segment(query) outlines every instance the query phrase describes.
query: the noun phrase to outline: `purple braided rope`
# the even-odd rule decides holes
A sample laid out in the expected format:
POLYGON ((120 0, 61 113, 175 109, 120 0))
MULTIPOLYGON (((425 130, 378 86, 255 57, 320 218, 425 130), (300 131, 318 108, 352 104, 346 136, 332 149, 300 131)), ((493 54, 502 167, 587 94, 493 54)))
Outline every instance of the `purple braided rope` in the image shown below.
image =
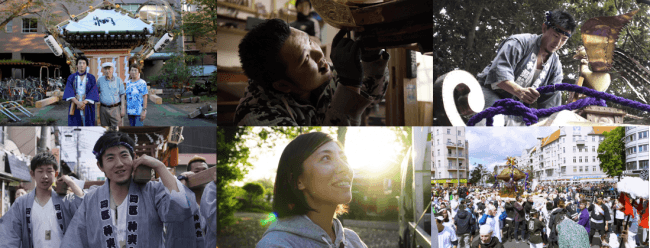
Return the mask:
POLYGON ((480 121, 485 118, 487 126, 493 126, 493 117, 499 114, 522 116, 524 123, 528 126, 538 122, 540 117, 544 117, 563 110, 573 110, 592 105, 606 106, 605 100, 612 101, 630 107, 650 112, 650 105, 643 104, 638 102, 603 92, 598 91, 584 87, 571 84, 562 83, 536 88, 540 94, 553 92, 558 90, 571 91, 594 97, 581 99, 566 105, 558 106, 546 109, 536 109, 527 107, 521 102, 510 98, 498 100, 490 107, 471 117, 467 125, 473 126, 480 121))

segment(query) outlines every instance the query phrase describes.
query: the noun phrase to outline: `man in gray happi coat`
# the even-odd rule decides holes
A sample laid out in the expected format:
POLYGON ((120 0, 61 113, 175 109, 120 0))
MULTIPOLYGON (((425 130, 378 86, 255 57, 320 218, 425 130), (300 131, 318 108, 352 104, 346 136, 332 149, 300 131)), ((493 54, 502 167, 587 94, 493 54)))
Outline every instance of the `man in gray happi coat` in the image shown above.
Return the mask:
MULTIPOLYGON (((477 75, 478 82, 482 85, 482 89, 485 97, 485 108, 491 107, 498 99, 512 98, 522 102, 527 105, 537 102, 537 108, 542 109, 561 105, 561 91, 543 94, 539 93, 536 88, 543 86, 561 83, 563 78, 562 67, 557 51, 565 44, 575 30, 576 24, 571 14, 560 10, 546 12, 541 35, 533 34, 521 34, 513 35, 501 42, 494 59, 482 72, 477 75)), ((522 116, 506 116, 505 125, 523 125, 522 116)), ((479 125, 485 123, 484 119, 479 125)))

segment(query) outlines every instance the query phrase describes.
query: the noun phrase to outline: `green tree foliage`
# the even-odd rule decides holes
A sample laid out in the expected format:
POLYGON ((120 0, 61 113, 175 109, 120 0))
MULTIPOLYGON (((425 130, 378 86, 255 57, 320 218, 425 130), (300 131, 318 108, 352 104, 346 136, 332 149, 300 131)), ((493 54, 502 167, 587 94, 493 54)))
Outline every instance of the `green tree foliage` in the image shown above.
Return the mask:
MULTIPOLYGON (((590 1, 568 0, 522 0, 448 1, 434 1, 434 14, 433 19, 434 27, 433 78, 436 78, 455 69, 462 69, 476 76, 480 72, 493 60, 499 43, 511 35, 524 33, 541 34, 545 11, 564 9, 573 15, 577 22, 576 31, 558 53, 563 67, 564 83, 575 83, 580 63, 572 58, 577 48, 583 44, 580 33, 580 28, 589 18, 604 16, 614 16, 630 12, 635 9, 640 9, 638 13, 621 33, 617 43, 618 47, 637 57, 638 61, 650 68, 650 33, 650 19, 648 12, 650 6, 646 4, 637 4, 636 0, 598 0, 590 1)), ((612 82, 606 92, 630 99, 639 101, 638 97, 614 69, 611 73, 612 82)), ((636 115, 648 115, 647 113, 618 105, 610 104, 636 115)))
POLYGON ((250 207, 251 206, 253 206, 253 200, 258 198, 264 195, 265 191, 265 189, 263 185, 259 183, 255 182, 249 182, 251 183, 246 183, 242 188, 245 190, 248 197, 250 207))
POLYGON ((218 227, 221 229, 235 222, 234 214, 237 202, 234 198, 236 191, 236 187, 230 186, 230 183, 237 181, 242 180, 247 172, 251 165, 248 161, 250 154, 249 148, 245 146, 243 136, 247 131, 247 127, 227 127, 229 128, 217 127, 217 193, 217 205, 218 227))
MULTIPOLYGON (((187 0, 186 3, 191 5, 196 6, 196 11, 184 12, 183 15, 183 23, 178 31, 182 30, 186 36, 192 36, 204 46, 210 43, 216 43, 218 23, 217 20, 217 0, 187 0)), ((216 69, 212 74, 209 80, 211 82, 212 90, 216 92, 217 72, 216 69)), ((216 52, 213 55, 216 67, 216 52)))
POLYGON ((624 127, 617 127, 611 131, 604 133, 605 138, 600 144, 597 151, 600 162, 600 166, 605 173, 610 177, 620 177, 622 173, 625 169, 625 163, 626 157, 624 144, 623 139, 625 135, 624 127))
POLYGON ((165 63, 162 67, 158 75, 150 77, 149 81, 154 84, 158 84, 168 88, 181 89, 181 96, 189 86, 189 88, 194 86, 196 80, 195 76, 200 74, 204 69, 200 66, 192 66, 193 64, 197 64, 201 62, 203 58, 203 55, 189 55, 185 53, 176 53, 168 60, 165 63))
POLYGON ((471 169, 469 183, 471 183, 473 185, 475 185, 481 181, 482 174, 487 171, 486 170, 481 163, 479 165, 472 170, 471 169))

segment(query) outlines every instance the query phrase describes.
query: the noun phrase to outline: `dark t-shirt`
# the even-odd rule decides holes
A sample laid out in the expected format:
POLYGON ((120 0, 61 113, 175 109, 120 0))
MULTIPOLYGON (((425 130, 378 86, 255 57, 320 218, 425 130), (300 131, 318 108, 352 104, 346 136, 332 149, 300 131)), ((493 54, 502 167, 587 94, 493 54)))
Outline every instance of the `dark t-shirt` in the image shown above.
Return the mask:
POLYGON ((528 223, 528 229, 530 233, 530 242, 536 244, 543 242, 542 237, 542 233, 544 226, 544 224, 538 219, 532 218, 528 223))

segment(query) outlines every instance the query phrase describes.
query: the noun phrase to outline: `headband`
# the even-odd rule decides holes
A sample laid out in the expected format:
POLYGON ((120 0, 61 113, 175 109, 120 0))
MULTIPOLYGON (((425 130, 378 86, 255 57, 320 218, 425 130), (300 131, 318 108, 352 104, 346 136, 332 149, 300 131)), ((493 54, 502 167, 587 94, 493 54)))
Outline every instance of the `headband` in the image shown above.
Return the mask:
POLYGON ((553 24, 551 22, 551 13, 552 12, 548 11, 545 13, 546 19, 545 24, 549 27, 553 29, 559 33, 564 35, 568 37, 569 38, 571 38, 571 34, 570 34, 567 32, 560 29, 553 24))
POLYGON ((108 148, 121 145, 126 147, 132 152, 130 153, 134 153, 134 150, 132 146, 125 142, 117 142, 103 148, 98 152, 97 151, 93 151, 93 153, 99 161, 101 159, 100 157, 102 153, 103 153, 105 148, 108 148))

